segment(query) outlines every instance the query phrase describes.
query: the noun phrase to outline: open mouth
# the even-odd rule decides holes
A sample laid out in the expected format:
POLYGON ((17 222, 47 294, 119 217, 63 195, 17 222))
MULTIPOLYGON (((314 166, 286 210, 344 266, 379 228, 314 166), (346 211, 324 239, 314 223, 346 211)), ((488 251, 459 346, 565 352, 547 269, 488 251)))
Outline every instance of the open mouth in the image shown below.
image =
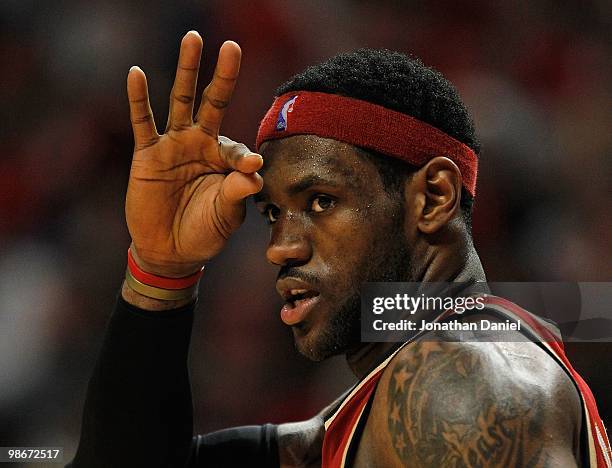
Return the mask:
POLYGON ((304 322, 321 298, 319 291, 311 288, 309 284, 297 278, 289 277, 281 279, 277 283, 277 289, 285 302, 280 313, 282 321, 286 324, 292 326, 304 322))
POLYGON ((318 291, 303 289, 290 289, 285 297, 286 304, 292 308, 298 307, 307 303, 311 299, 320 295, 318 291))
POLYGON ((312 289, 298 286, 307 286, 303 283, 298 285, 287 285, 288 287, 282 290, 282 295, 285 302, 281 310, 281 320, 287 325, 296 325, 305 321, 310 313, 319 301, 321 297, 319 291, 312 289))

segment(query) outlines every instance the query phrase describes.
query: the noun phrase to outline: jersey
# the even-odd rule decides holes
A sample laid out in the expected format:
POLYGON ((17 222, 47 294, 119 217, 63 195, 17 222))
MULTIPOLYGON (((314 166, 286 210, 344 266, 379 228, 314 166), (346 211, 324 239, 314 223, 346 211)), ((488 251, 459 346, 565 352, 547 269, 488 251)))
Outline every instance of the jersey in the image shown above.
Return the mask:
MULTIPOLYGON (((513 322, 521 324, 520 331, 542 347, 564 370, 576 386, 580 397, 583 415, 583 419, 586 423, 581 435, 587 452, 584 457, 590 467, 605 468, 612 468, 612 458, 610 444, 604 425, 599 415, 594 397, 587 384, 573 368, 565 354, 562 340, 557 331, 548 323, 507 300, 496 296, 483 294, 486 311, 513 322)), ((408 344, 422 336, 422 332, 403 344, 377 366, 350 391, 337 408, 325 421, 325 432, 322 451, 322 468, 343 468, 350 465, 358 443, 377 384, 387 366, 396 354, 408 344)), ((441 321, 458 314, 452 310, 447 310, 433 320, 441 321)))

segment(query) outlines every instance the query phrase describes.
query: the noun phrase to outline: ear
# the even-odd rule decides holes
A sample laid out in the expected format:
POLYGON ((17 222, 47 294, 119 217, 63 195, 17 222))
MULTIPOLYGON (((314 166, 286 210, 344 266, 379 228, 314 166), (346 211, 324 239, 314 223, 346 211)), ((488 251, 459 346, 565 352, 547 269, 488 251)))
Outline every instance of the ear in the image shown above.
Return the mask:
POLYGON ((412 204, 414 210, 413 214, 416 226, 423 234, 433 234, 446 225, 456 216, 460 209, 462 178, 461 174, 456 164, 446 157, 435 157, 413 174, 409 197, 416 202, 412 204))

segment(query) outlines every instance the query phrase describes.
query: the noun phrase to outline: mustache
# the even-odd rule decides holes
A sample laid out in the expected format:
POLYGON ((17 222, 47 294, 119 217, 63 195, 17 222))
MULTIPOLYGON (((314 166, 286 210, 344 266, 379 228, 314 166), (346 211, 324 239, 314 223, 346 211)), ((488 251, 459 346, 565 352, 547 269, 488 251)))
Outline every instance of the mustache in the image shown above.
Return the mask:
POLYGON ((281 267, 277 276, 277 281, 289 277, 299 279, 313 286, 316 286, 320 284, 319 278, 314 274, 307 271, 301 270, 295 267, 282 266, 284 267, 281 267))

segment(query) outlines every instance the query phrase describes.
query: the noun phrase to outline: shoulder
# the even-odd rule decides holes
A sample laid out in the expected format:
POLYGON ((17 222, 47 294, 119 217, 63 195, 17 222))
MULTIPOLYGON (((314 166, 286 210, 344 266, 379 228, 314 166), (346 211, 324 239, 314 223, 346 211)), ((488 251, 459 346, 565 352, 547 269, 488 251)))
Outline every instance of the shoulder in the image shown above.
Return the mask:
POLYGON ((556 362, 534 343, 455 342, 432 340, 409 344, 396 355, 383 373, 368 422, 378 428, 377 447, 393 445, 393 450, 386 450, 403 463, 409 462, 413 466, 524 466, 535 466, 562 456, 573 458, 576 452, 581 414, 579 397, 573 384, 556 362))

